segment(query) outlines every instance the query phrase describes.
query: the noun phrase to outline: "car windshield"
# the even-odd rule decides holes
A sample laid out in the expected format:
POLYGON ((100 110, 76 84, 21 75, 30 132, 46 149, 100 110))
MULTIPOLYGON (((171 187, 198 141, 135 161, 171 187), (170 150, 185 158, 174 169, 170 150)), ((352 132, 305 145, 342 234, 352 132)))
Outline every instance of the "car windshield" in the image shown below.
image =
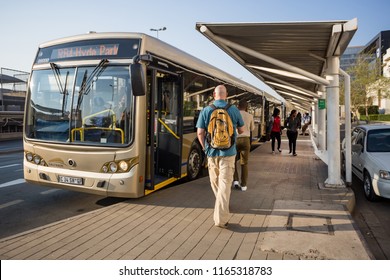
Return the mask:
POLYGON ((368 132, 367 145, 367 151, 370 152, 390 152, 390 129, 374 129, 376 130, 371 130, 368 132))
POLYGON ((26 111, 26 136, 31 139, 68 143, 72 143, 94 145, 115 146, 127 145, 132 140, 132 117, 133 113, 132 99, 130 95, 130 83, 129 68, 125 66, 107 66, 99 63, 98 67, 60 68, 53 64, 51 69, 33 71, 29 89, 29 101, 26 111))

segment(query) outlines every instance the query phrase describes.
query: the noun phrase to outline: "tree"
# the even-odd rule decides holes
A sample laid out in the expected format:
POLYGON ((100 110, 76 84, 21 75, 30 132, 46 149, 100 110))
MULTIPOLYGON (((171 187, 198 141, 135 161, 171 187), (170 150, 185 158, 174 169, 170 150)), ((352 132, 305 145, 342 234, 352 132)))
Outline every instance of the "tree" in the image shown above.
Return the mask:
MULTIPOLYGON (((390 85, 390 79, 382 76, 380 59, 372 59, 372 55, 368 54, 360 54, 357 58, 356 63, 345 71, 351 76, 351 109, 355 111, 360 107, 364 105, 366 117, 368 117, 368 109, 373 103, 374 98, 378 97, 378 100, 390 97, 390 93, 389 89, 390 85)), ((343 104, 343 96, 339 103, 343 104)))

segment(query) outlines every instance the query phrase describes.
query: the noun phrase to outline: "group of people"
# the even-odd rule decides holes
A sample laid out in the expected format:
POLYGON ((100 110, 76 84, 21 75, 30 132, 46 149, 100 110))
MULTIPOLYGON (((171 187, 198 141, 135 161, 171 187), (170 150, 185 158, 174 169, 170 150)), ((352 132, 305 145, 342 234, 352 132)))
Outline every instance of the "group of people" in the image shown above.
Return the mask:
POLYGON ((309 113, 305 113, 303 119, 301 116, 295 109, 291 111, 290 115, 286 120, 283 127, 281 123, 280 112, 279 108, 275 108, 271 119, 269 127, 269 131, 271 142, 272 153, 275 154, 275 142, 277 142, 277 149, 280 154, 282 152, 281 147, 281 137, 283 129, 286 128, 287 130, 287 135, 289 142, 289 154, 292 154, 293 156, 297 156, 296 149, 296 143, 298 135, 299 129, 303 129, 300 135, 308 135, 306 131, 308 127, 311 123, 311 118, 309 113))

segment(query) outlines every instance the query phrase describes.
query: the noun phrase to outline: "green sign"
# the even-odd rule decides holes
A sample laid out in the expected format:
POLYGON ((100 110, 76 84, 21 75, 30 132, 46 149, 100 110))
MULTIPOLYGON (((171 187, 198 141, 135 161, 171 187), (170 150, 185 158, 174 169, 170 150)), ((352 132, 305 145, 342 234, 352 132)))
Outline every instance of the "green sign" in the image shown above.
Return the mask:
POLYGON ((324 99, 319 99, 318 102, 318 108, 321 109, 325 109, 326 107, 326 100, 324 99))

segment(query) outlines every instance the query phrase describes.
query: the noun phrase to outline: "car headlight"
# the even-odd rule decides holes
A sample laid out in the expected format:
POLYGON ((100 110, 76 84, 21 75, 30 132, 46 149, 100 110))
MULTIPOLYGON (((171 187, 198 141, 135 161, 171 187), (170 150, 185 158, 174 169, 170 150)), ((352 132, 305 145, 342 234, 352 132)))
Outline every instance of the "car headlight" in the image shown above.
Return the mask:
POLYGON ((381 170, 379 172, 379 177, 383 179, 390 180, 390 173, 389 171, 381 170))

